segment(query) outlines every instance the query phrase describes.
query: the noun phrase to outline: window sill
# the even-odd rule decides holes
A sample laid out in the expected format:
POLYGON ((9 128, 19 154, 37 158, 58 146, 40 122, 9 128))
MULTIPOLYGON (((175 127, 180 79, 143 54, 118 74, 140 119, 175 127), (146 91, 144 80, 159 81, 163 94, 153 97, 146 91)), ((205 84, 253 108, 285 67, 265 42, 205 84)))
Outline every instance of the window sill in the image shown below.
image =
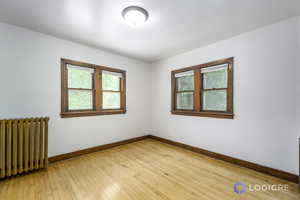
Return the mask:
POLYGON ((234 114, 233 113, 229 113, 213 112, 201 112, 185 111, 181 111, 175 110, 177 111, 171 111, 172 114, 177 115, 194 116, 202 117, 206 117, 219 118, 232 119, 234 118, 234 114))
POLYGON ((92 116, 103 115, 108 115, 121 114, 125 114, 126 112, 126 110, 105 110, 101 111, 85 111, 77 112, 79 111, 75 112, 77 111, 71 112, 65 112, 60 114, 61 116, 61 118, 65 118, 80 117, 92 116))

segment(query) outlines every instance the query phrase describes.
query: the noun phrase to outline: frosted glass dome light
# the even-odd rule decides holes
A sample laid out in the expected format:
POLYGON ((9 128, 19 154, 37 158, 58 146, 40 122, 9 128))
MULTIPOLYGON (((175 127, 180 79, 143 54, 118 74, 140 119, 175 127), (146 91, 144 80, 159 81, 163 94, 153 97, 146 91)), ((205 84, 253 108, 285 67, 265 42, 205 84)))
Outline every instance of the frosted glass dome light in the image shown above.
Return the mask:
POLYGON ((131 6, 127 7, 123 10, 122 15, 124 19, 129 25, 134 27, 139 26, 146 22, 149 16, 147 11, 144 9, 140 7, 136 6, 131 6))

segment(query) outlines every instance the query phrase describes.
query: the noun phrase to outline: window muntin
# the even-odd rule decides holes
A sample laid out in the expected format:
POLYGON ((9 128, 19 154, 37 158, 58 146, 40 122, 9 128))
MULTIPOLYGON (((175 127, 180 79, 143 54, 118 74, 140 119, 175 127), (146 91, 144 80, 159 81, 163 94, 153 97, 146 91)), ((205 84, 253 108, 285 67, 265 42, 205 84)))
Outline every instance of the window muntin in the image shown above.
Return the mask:
POLYGON ((172 113, 175 114, 185 115, 202 116, 212 117, 229 118, 233 118, 233 58, 229 58, 208 63, 182 69, 172 71, 172 113))
POLYGON ((73 117, 108 114, 120 114, 126 112, 126 83, 125 85, 126 77, 126 71, 100 66, 63 59, 62 60, 62 84, 61 117, 73 117))

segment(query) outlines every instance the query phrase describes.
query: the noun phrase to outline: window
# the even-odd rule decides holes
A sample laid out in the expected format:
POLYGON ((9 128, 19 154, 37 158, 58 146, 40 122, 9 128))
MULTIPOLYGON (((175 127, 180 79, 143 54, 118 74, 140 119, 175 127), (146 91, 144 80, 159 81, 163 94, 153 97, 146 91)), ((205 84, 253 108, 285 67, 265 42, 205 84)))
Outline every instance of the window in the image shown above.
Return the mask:
POLYGON ((193 110, 194 108, 194 103, 193 105, 194 99, 194 71, 186 71, 188 72, 184 72, 175 74, 176 82, 176 100, 177 104, 176 105, 176 109, 183 110, 193 110))
POLYGON ((186 68, 172 71, 172 114, 198 116, 222 118, 233 118, 233 58, 229 58, 208 63, 186 68))
POLYGON ((74 117, 98 115, 121 114, 126 112, 126 72, 122 70, 95 65, 65 59, 61 59, 61 64, 61 117, 74 117))

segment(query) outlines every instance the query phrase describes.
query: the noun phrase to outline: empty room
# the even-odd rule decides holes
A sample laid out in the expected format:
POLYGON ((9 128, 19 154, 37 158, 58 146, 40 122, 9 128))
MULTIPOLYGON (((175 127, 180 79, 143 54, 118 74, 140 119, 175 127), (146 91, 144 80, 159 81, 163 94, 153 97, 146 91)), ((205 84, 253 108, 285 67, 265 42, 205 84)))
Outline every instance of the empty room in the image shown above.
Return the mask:
POLYGON ((0 200, 206 200, 300 200, 299 170, 300 150, 300 0, 159 0, 1 0, 0 6, 0 200))

